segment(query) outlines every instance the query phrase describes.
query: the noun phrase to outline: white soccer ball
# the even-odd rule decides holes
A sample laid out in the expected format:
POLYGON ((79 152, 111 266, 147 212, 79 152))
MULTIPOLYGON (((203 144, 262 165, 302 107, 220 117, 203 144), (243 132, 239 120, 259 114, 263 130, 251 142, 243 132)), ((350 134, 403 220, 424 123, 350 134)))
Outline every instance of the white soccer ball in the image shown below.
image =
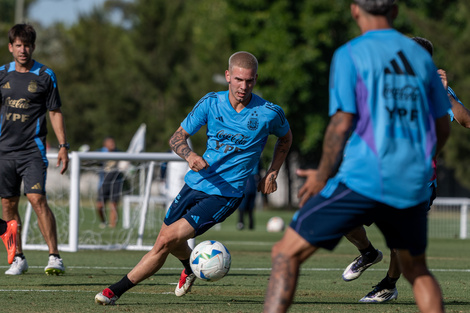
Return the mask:
POLYGON ((275 216, 269 219, 267 223, 267 231, 270 232, 280 232, 284 230, 285 225, 284 221, 281 217, 275 216))
POLYGON ((231 255, 227 248, 220 242, 213 240, 207 240, 198 244, 193 250, 190 257, 190 265, 195 275, 199 278, 206 281, 216 281, 224 277, 229 271, 231 264, 231 255))

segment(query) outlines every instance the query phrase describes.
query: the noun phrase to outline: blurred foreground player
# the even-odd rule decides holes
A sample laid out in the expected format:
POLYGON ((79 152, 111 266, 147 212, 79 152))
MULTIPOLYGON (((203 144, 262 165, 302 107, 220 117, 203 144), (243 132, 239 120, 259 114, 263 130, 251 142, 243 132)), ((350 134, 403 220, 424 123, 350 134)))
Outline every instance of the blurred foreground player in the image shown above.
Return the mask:
MULTIPOLYGON (((361 254, 346 268, 342 276, 345 281, 352 281, 358 278, 368 268, 382 259, 382 253, 375 249, 367 236, 365 228, 362 226, 355 229, 345 236, 346 238, 357 247, 361 254)), ((393 249, 390 252, 390 258, 389 267, 386 275, 369 293, 359 300, 359 302, 368 303, 381 303, 397 299, 398 295, 396 284, 401 274, 400 267, 398 263, 397 251, 393 249)), ((462 103, 448 84, 446 72, 440 68, 438 72, 441 78, 442 84, 447 91, 448 97, 452 105, 452 109, 448 111, 451 121, 455 120, 464 127, 470 128, 470 112, 462 103)), ((428 51, 431 56, 433 55, 433 44, 425 38, 418 37, 411 38, 428 51)), ((432 193, 428 207, 430 208, 436 196, 437 181, 436 171, 429 183, 432 193)), ((435 172, 436 170, 436 160, 433 161, 435 172)))
POLYGON ((450 128, 447 114, 450 104, 430 55, 413 41, 392 28, 391 24, 399 9, 393 0, 356 0, 350 5, 351 14, 361 30, 362 35, 350 41, 336 50, 331 64, 330 81, 330 121, 325 134, 322 155, 318 169, 310 174, 299 192, 301 208, 295 215, 283 238, 272 249, 272 269, 265 300, 264 312, 286 312, 291 304, 296 288, 300 265, 319 248, 334 249, 342 237, 358 226, 375 223, 384 235, 388 246, 399 250, 399 261, 405 277, 412 285, 415 299, 420 310, 424 312, 444 312, 440 286, 426 267, 425 254, 427 242, 427 206, 430 195, 428 184, 433 172, 432 161, 449 136, 450 128))

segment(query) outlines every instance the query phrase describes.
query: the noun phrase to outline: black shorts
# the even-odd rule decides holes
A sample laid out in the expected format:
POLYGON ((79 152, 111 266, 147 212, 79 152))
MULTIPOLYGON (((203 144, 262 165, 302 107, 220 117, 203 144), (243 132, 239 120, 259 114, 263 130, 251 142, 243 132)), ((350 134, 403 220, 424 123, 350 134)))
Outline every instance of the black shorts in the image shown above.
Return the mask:
POLYGON ((427 201, 415 206, 404 209, 398 209, 363 196, 351 190, 340 183, 330 198, 325 198, 320 195, 310 198, 302 208, 296 212, 289 226, 312 245, 330 250, 334 249, 342 237, 358 226, 367 225, 375 223, 384 235, 388 247, 407 250, 413 255, 419 255, 425 252, 427 241, 427 213, 429 204, 427 201))
POLYGON ((105 202, 109 200, 113 202, 118 202, 120 199, 122 193, 122 189, 124 180, 122 172, 117 171, 113 171, 104 173, 103 181, 98 191, 98 201, 105 202))
POLYGON ((0 197, 5 198, 17 197, 21 195, 21 184, 23 181, 24 187, 24 194, 28 194, 32 193, 45 195, 45 189, 48 163, 45 159, 34 157, 35 158, 23 159, 4 159, 0 160, 0 197))

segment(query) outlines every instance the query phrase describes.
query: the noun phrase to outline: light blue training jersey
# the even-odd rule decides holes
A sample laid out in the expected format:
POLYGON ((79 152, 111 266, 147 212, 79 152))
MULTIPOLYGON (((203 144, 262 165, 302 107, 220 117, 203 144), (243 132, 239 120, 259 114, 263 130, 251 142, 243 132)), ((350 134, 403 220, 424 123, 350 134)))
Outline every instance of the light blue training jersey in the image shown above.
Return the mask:
POLYGON ((258 164, 261 153, 270 134, 280 137, 286 135, 290 127, 283 110, 279 106, 269 102, 254 94, 250 102, 241 112, 237 113, 230 103, 228 91, 218 92, 212 92, 207 94, 196 104, 192 111, 181 124, 182 128, 193 136, 202 126, 207 124, 207 146, 203 157, 209 165, 209 168, 198 172, 190 171, 185 175, 185 181, 191 188, 208 194, 232 197, 241 197, 244 191, 247 178, 258 164))
POLYGON ((329 197, 337 184, 341 181, 354 191, 379 202, 398 208, 407 208, 428 200, 430 195, 428 185, 433 173, 432 160, 435 153, 436 139, 435 120, 447 114, 450 104, 435 66, 429 53, 415 42, 392 28, 367 32, 337 49, 332 60, 330 79, 330 116, 339 111, 355 114, 355 126, 346 146, 342 163, 336 176, 329 180, 322 192, 323 196, 329 197))

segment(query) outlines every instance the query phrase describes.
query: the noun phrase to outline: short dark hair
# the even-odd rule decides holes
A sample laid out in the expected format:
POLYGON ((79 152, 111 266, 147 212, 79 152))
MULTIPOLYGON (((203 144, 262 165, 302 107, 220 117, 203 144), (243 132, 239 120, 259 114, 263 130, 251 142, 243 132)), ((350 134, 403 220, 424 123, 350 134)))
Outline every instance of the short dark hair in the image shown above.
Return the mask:
POLYGON ((36 32, 34 28, 29 24, 16 24, 9 30, 8 35, 10 44, 14 44, 12 43, 17 39, 21 40, 24 43, 33 45, 35 44, 36 36, 36 32))
POLYGON ((429 52, 432 57, 433 55, 433 44, 428 39, 420 37, 413 37, 412 40, 413 40, 419 44, 429 52))
POLYGON ((396 4, 396 0, 354 0, 354 2, 367 12, 373 15, 387 15, 391 8, 396 4))

